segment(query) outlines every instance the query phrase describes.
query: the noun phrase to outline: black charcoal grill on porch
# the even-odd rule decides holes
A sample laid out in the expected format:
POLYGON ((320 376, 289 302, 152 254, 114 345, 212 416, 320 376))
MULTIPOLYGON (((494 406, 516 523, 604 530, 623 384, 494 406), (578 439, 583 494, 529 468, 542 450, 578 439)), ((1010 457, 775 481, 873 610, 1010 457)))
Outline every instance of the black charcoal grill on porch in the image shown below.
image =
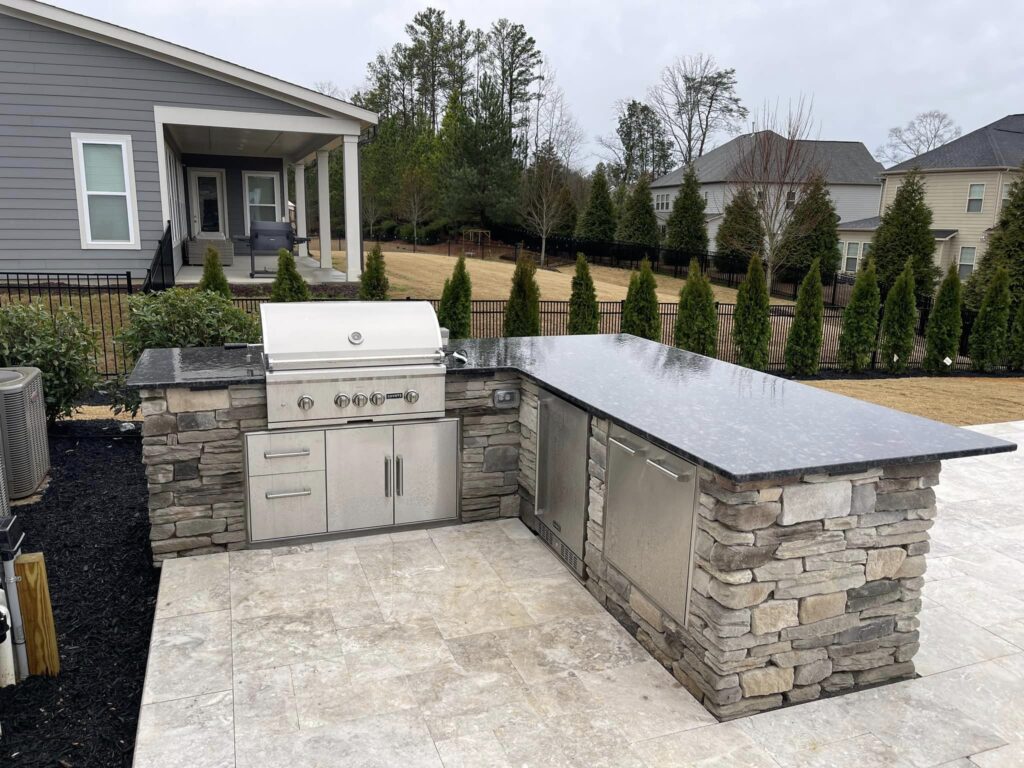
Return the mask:
POLYGON ((295 245, 308 242, 309 238, 297 236, 289 222, 263 221, 253 221, 250 225, 250 231, 248 237, 235 237, 235 241, 248 245, 250 256, 250 278, 254 278, 258 275, 270 275, 275 274, 275 270, 268 269, 256 270, 255 257, 257 252, 262 253, 275 254, 282 248, 294 253, 295 245))

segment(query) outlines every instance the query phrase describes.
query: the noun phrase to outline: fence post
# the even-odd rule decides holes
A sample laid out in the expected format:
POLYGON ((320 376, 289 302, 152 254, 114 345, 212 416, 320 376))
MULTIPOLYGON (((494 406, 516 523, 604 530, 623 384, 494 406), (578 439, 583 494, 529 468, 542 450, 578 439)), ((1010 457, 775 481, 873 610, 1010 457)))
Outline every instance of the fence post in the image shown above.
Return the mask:
POLYGON ((132 279, 132 275, 130 270, 126 270, 125 274, 127 285, 127 293, 132 295, 133 290, 132 279))

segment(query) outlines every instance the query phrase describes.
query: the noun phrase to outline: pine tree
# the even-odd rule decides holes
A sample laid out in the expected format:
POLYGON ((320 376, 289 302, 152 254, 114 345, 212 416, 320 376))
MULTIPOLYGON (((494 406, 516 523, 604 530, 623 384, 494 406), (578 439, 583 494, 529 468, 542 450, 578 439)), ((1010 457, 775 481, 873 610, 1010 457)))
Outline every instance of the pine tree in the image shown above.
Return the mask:
POLYGON ((656 281, 649 260, 642 259, 639 271, 632 273, 626 299, 622 309, 621 332, 660 342, 662 335, 662 326, 656 288, 656 281))
POLYGON ((746 278, 738 290, 733 325, 733 337, 737 352, 737 363, 742 366, 761 371, 767 368, 769 361, 769 351, 772 334, 770 319, 769 296, 761 258, 751 258, 749 264, 746 278))
POLYGON ((839 237, 837 227, 839 218, 823 177, 817 174, 804 187, 787 223, 778 262, 781 266, 780 276, 788 282, 795 282, 803 279, 815 258, 819 259, 822 277, 826 283, 833 279, 840 265, 839 237))
POLYGON ((585 211, 579 220, 576 237, 582 240, 609 242, 614 240, 616 229, 616 220, 615 209, 610 193, 605 169, 603 164, 599 164, 594 172, 591 182, 589 195, 585 211))
POLYGON ((665 246, 682 252, 687 255, 702 254, 707 252, 709 243, 705 218, 705 202, 701 192, 699 180, 691 164, 685 171, 682 185, 673 203, 672 210, 666 222, 665 246))
POLYGON ((571 282, 571 295, 570 300, 567 333, 571 335, 592 334, 599 333, 599 323, 600 317, 594 284, 584 254, 578 252, 574 276, 571 282))
POLYGON ((821 349, 823 308, 823 302, 819 261, 815 258, 799 287, 793 322, 790 328, 785 349, 785 369, 788 375, 807 376, 816 374, 819 370, 821 349))
POLYGON ((841 332, 838 351, 838 363, 843 370, 853 373, 858 373, 867 369, 871 362, 877 339, 880 304, 880 294, 874 262, 870 258, 863 263, 857 275, 848 305, 843 312, 841 332))
POLYGON ((619 221, 615 239, 620 242, 641 245, 650 248, 657 247, 659 240, 659 230, 648 179, 643 175, 633 189, 626 201, 622 216, 619 221))
POLYGON ((388 299, 389 281, 386 274, 386 267, 384 257, 378 243, 371 251, 366 260, 365 268, 360 277, 360 283, 358 295, 359 299, 365 301, 382 301, 388 299))
POLYGON ((299 274, 296 266, 294 256, 286 249, 282 248, 278 252, 278 259, 276 275, 271 288, 271 300, 275 302, 284 302, 307 301, 311 298, 308 286, 299 274))
POLYGON ((931 231, 932 213, 925 202, 923 178, 919 171, 913 170, 908 174, 897 190, 893 200, 882 215, 880 224, 874 235, 871 254, 875 262, 882 294, 886 296, 909 261, 913 270, 916 301, 921 304, 932 297, 935 283, 941 274, 933 259, 935 240, 931 231))
POLYGON ((756 254, 761 254, 766 234, 757 209, 754 195, 750 187, 742 187, 735 194, 724 209, 723 219, 716 233, 714 264, 717 269, 724 272, 739 273, 746 271, 750 258, 756 254))
POLYGON ((466 267, 465 256, 460 256, 457 260, 451 277, 445 280, 441 299, 438 310, 438 320, 441 326, 449 329, 449 339, 458 339, 469 338, 471 334, 472 306, 472 289, 470 277, 466 267))
POLYGON ((941 284, 929 317, 926 329, 926 350, 923 362, 924 369, 932 373, 945 373, 952 370, 952 365, 945 360, 955 361, 958 353, 962 329, 961 286, 956 264, 952 264, 949 269, 947 275, 941 284))
POLYGON ((531 257, 524 252, 518 258, 513 276, 510 295, 505 312, 505 337, 536 336, 540 335, 540 291, 535 277, 536 267, 531 257))
POLYGON ((1011 301, 1009 285, 1009 271, 1004 267, 999 267, 995 272, 986 292, 969 338, 969 348, 974 370, 985 372, 991 371, 1005 364, 1007 360, 1007 338, 1011 301))
POLYGON ((701 271, 698 259, 693 258, 689 265, 686 282, 681 290, 674 333, 675 346, 699 354, 711 357, 715 357, 717 346, 718 320, 713 291, 709 278, 701 271))
POLYGON ((891 373, 906 372, 916 339, 917 308, 916 310, 914 266, 912 260, 908 259, 905 267, 896 280, 886 298, 881 329, 881 347, 880 351, 885 368, 891 373))
POLYGON ((231 290, 221 264, 218 251, 213 246, 208 246, 205 253, 202 276, 197 289, 213 292, 223 296, 228 299, 232 298, 231 290))
POLYGON ((1024 300, 1019 302, 1012 327, 1008 344, 1008 348, 1007 365, 1009 370, 1014 371, 1024 370, 1024 300))
MULTIPOLYGON (((965 304, 975 310, 979 309, 986 292, 1000 266, 1005 267, 1009 273, 1011 295, 1016 303, 1024 300, 1024 175, 1021 175, 1011 184, 1007 198, 1001 209, 997 226, 988 234, 986 250, 975 271, 966 284, 964 291, 965 304)), ((1024 165, 1020 170, 1024 174, 1024 165)))

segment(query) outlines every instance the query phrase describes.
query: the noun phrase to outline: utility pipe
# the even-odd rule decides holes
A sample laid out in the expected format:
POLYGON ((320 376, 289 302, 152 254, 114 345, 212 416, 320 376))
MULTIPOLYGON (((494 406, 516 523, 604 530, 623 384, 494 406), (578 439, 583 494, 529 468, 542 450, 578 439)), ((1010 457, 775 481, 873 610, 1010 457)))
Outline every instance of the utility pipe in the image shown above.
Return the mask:
POLYGON ((15 559, 20 552, 20 546, 17 550, 3 552, 3 580, 9 608, 15 665, 18 679, 28 678, 29 672, 24 629, 18 596, 17 585, 18 578, 15 572, 15 559))

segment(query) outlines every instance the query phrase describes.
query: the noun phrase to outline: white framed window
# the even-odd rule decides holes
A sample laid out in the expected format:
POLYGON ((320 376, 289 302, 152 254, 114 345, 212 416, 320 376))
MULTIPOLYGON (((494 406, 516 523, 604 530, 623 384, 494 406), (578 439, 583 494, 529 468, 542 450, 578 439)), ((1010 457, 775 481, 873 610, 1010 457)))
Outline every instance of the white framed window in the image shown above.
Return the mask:
POLYGON ((961 246, 959 251, 958 268, 959 276, 961 280, 966 280, 973 272, 975 266, 976 254, 976 247, 961 246))
POLYGON ((252 221, 264 222, 281 220, 280 203, 280 180, 278 174, 273 172, 267 172, 245 171, 243 175, 244 192, 246 201, 245 212, 245 229, 248 234, 252 221))
POLYGON ((966 212, 974 213, 978 213, 982 212, 983 206, 983 201, 985 190, 985 184, 981 183, 969 184, 966 212))
POLYGON ((795 190, 789 190, 787 194, 786 205, 787 210, 791 210, 795 207, 797 199, 797 194, 795 190))
POLYGON ((872 245, 870 242, 866 242, 861 245, 861 258, 862 260, 868 257, 872 245))
POLYGON ((1000 204, 1000 212, 1007 205, 1010 195, 1010 188, 1014 180, 1006 177, 1003 182, 1001 199, 1000 204))
POLYGON ((845 270, 843 271, 854 273, 857 271, 858 265, 859 251, 860 243, 854 242, 849 242, 846 247, 845 270))
POLYGON ((82 249, 140 249, 137 199, 131 136, 123 135, 71 133, 71 138, 81 242, 82 249))

